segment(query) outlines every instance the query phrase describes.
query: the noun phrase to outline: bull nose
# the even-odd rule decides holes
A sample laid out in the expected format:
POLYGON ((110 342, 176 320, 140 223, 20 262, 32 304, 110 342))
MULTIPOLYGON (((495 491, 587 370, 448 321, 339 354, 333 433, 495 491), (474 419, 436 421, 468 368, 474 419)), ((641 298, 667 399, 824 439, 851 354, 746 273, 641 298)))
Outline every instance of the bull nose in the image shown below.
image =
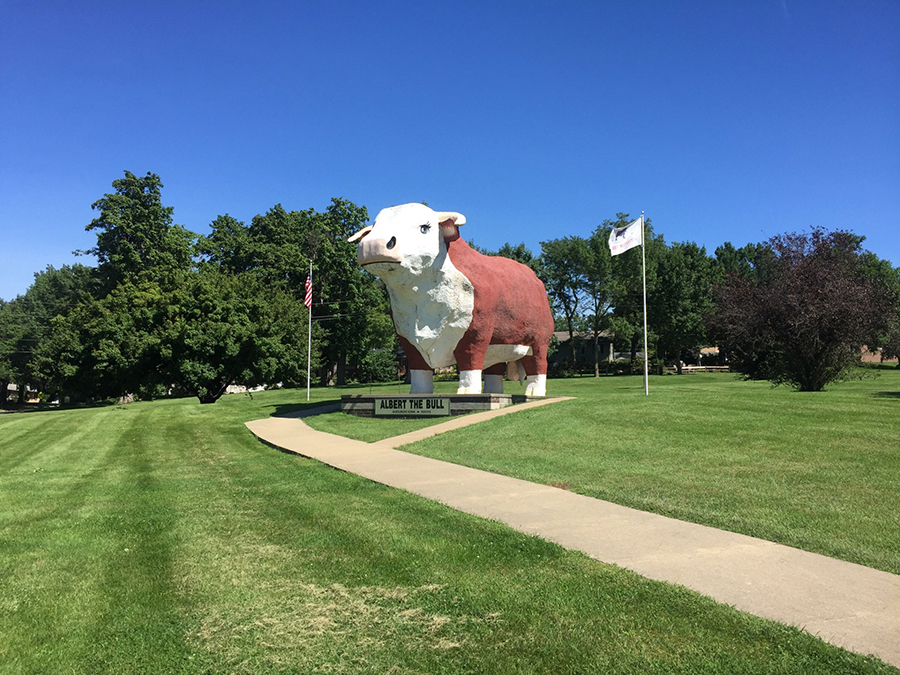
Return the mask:
POLYGON ((359 241, 357 252, 357 259, 360 264, 366 264, 380 262, 386 262, 401 263, 401 258, 400 252, 396 245, 396 238, 392 237, 389 242, 379 238, 375 238, 368 236, 359 241))

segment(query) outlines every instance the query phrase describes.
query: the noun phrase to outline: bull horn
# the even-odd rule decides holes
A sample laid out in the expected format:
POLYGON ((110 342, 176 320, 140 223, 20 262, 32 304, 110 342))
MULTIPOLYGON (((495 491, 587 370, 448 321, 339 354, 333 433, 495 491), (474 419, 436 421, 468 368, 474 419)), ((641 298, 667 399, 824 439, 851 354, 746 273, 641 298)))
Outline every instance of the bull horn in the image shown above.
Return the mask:
POLYGON ((437 212, 438 223, 443 223, 450 219, 457 226, 461 226, 466 223, 466 219, 464 215, 456 212, 437 212))
POLYGON ((348 242, 352 243, 362 238, 370 232, 373 228, 373 226, 367 226, 350 236, 347 240, 348 242))

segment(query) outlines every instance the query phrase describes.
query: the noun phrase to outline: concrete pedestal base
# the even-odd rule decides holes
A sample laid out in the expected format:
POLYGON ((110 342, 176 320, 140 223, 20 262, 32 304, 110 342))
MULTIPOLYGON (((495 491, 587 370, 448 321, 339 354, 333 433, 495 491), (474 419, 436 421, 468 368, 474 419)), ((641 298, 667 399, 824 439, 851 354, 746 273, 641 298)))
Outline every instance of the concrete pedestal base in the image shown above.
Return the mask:
POLYGON ((394 396, 378 395, 345 395, 341 397, 341 411, 363 417, 379 417, 383 416, 404 417, 429 417, 462 415, 473 412, 499 409, 528 400, 532 400, 523 395, 497 394, 474 394, 468 395, 446 394, 411 394, 394 396))

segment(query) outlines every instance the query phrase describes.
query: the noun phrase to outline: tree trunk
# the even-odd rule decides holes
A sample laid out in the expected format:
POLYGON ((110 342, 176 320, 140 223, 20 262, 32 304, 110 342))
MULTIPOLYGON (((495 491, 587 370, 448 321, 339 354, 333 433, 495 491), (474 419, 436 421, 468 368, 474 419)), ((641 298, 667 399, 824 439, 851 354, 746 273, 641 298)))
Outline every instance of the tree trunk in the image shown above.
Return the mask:
POLYGON ((594 333, 593 345, 594 357, 594 374, 595 378, 600 378, 599 363, 599 346, 598 342, 599 338, 599 333, 595 328, 594 333))
POLYGON ((217 382, 201 391, 197 395, 201 404, 206 404, 215 403, 225 392, 228 386, 233 382, 233 378, 223 382, 217 382))
POLYGON ((7 380, 0 380, 0 407, 5 407, 8 401, 8 387, 11 381, 7 380))
POLYGON ((577 358, 575 350, 573 323, 573 317, 567 315, 566 319, 569 336, 569 344, 571 351, 571 357, 573 369, 577 373, 577 358))
POLYGON ((339 354, 336 366, 336 384, 340 386, 346 384, 346 365, 347 357, 346 353, 343 352, 339 354))
POLYGON ((322 367, 320 380, 321 386, 330 386, 334 385, 334 381, 337 365, 336 363, 330 363, 327 365, 322 367))

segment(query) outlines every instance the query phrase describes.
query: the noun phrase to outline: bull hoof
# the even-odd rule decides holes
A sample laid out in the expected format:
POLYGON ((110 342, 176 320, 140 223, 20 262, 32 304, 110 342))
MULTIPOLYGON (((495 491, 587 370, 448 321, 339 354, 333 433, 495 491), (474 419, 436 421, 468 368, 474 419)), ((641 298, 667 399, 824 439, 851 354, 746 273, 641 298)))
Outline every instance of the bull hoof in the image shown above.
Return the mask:
POLYGON ((528 396, 546 396, 546 375, 527 376, 527 383, 525 395, 528 396))

